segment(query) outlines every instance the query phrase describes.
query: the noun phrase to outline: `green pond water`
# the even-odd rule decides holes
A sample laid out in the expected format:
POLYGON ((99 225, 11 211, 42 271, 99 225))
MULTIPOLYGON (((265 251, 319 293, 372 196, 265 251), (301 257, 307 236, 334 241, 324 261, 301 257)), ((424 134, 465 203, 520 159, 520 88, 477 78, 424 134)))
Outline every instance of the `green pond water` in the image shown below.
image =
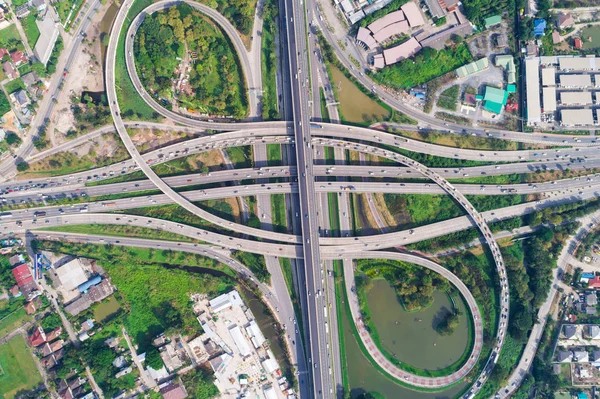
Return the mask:
MULTIPOLYGON (((435 317, 442 311, 451 310, 451 304, 445 293, 436 293, 434 302, 430 307, 422 311, 409 313, 403 310, 392 287, 383 280, 375 280, 373 289, 367 294, 372 316, 384 345, 400 359, 417 367, 430 368, 442 368, 451 364, 465 351, 468 338, 468 328, 466 316, 462 316, 460 326, 452 336, 444 337, 439 336, 432 327, 435 317)), ((444 391, 432 393, 414 391, 397 384, 374 368, 369 361, 362 353, 358 344, 354 337, 345 312, 343 312, 342 323, 344 335, 349 386, 350 385, 352 399, 366 392, 377 392, 389 399, 444 399, 454 398, 462 392, 466 384, 462 383, 444 391)), ((465 306, 461 302, 460 309, 465 306)))

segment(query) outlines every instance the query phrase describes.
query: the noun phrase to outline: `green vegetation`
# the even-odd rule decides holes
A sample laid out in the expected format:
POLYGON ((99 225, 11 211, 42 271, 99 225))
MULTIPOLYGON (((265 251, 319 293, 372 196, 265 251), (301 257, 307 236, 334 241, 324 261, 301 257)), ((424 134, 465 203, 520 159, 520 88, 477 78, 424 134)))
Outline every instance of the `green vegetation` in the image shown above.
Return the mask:
POLYGON ((267 144, 267 157, 268 165, 271 166, 281 166, 282 164, 282 152, 281 145, 279 144, 267 144))
POLYGON ((32 13, 26 17, 21 20, 22 26, 28 41, 30 47, 34 47, 40 35, 39 29, 36 23, 37 13, 32 13))
MULTIPOLYGON (((483 20, 488 17, 499 14, 501 14, 505 11, 512 11, 516 9, 516 0, 504 0, 491 2, 487 0, 467 0, 463 2, 465 13, 468 19, 478 26, 483 27, 483 20)), ((524 2, 523 5, 517 8, 524 8, 524 2)))
POLYGON ((454 333, 459 324, 460 318, 459 320, 460 312, 455 310, 444 314, 443 318, 438 324, 435 329, 441 335, 450 335, 454 333))
POLYGON ((70 138, 86 131, 108 124, 112 119, 106 95, 102 93, 101 100, 96 102, 88 95, 86 95, 81 98, 75 95, 71 96, 71 109, 77 122, 76 126, 76 130, 69 130, 66 137, 70 138))
POLYGON ((135 120, 158 120, 161 116, 153 110, 139 95, 134 86, 128 74, 125 61, 125 36, 131 20, 145 8, 152 4, 153 0, 135 0, 131 6, 127 15, 128 17, 122 28, 117 46, 115 61, 115 78, 117 97, 123 118, 135 120))
POLYGON ((239 119, 247 115, 245 88, 236 56, 232 47, 218 26, 185 3, 164 11, 159 11, 145 18, 136 35, 134 48, 138 73, 146 88, 167 104, 171 105, 172 100, 176 100, 178 105, 204 114, 231 115, 239 119), (178 93, 173 93, 173 81, 179 74, 176 70, 187 63, 188 57, 193 60, 189 78, 190 90, 183 89, 178 93))
POLYGON ((79 225, 68 225, 46 228, 43 230, 50 231, 56 231, 74 233, 120 237, 127 237, 149 239, 154 239, 170 241, 193 242, 198 242, 198 241, 182 235, 161 230, 143 227, 124 225, 116 225, 83 224, 79 225))
POLYGON ((465 213, 454 201, 449 195, 430 195, 408 194, 384 194, 384 199, 390 213, 396 220, 397 224, 396 228, 409 228, 436 222, 464 215, 465 213))
POLYGON ((58 2, 55 6, 56 11, 61 21, 65 26, 69 26, 71 21, 73 21, 80 6, 79 2, 80 3, 84 2, 81 0, 69 0, 65 1, 58 2))
MULTIPOLYGON (((361 274, 357 276, 356 286, 360 296, 365 294, 371 288, 370 280, 376 278, 383 278, 395 287, 397 293, 402 302, 404 308, 409 312, 416 311, 430 306, 433 301, 433 294, 435 290, 446 291, 450 289, 450 284, 446 279, 428 269, 416 265, 398 261, 386 260, 380 260, 362 259, 357 261, 357 267, 361 274)), ((370 321, 370 317, 363 312, 363 316, 365 319, 365 324, 369 325, 370 321)), ((366 298, 362 298, 361 303, 361 311, 362 309, 362 304, 366 304, 366 298)))
POLYGON ((56 68, 60 54, 64 48, 64 44, 61 36, 59 36, 52 51, 51 55, 48 62, 46 66, 46 74, 51 75, 56 72, 56 68))
MULTIPOLYGON (((525 145, 507 140, 498 139, 493 137, 482 137, 463 134, 463 135, 443 133, 435 131, 406 131, 387 126, 385 131, 401 136, 429 143, 437 144, 448 147, 453 147, 465 149, 475 149, 503 151, 525 149, 532 149, 537 147, 525 145)), ((461 179, 464 181, 469 179, 461 179)))
POLYGON ((20 36, 18 31, 15 25, 11 23, 11 25, 5 28, 0 31, 0 47, 13 48, 20 44, 20 36))
POLYGON ((57 313, 51 313, 43 318, 40 323, 40 325, 43 329, 45 332, 49 332, 63 326, 62 321, 60 317, 57 313))
POLYGON ((21 394, 25 391, 31 390, 38 387, 43 381, 36 367, 36 365, 22 335, 17 335, 1 346, 0 347, 0 397, 8 399, 14 399, 17 394, 21 394))
POLYGON ((186 388, 187 394, 196 399, 211 399, 219 396, 219 390, 214 384, 214 378, 204 370, 199 368, 192 372, 187 373, 181 376, 181 380, 186 388))
POLYGON ((98 156, 93 148, 87 155, 81 156, 71 152, 61 152, 32 163, 26 171, 28 175, 37 177, 48 176, 54 176, 63 175, 104 166, 130 158, 124 146, 119 146, 118 150, 110 156, 98 156))
POLYGON ((457 111, 457 104, 459 92, 459 85, 453 85, 443 91, 440 95, 437 103, 438 107, 453 111, 457 111))
POLYGON ((422 84, 447 73, 463 65, 472 61, 472 57, 466 44, 462 43, 452 48, 446 48, 440 51, 430 48, 425 48, 414 56, 385 68, 378 72, 372 74, 373 79, 378 83, 394 88, 407 89, 422 84))
POLYGON ((264 120, 271 120, 280 119, 276 81, 277 65, 277 59, 275 49, 275 38, 278 28, 278 8, 275 0, 266 0, 263 5, 263 21, 261 51, 263 93, 262 102, 262 116, 264 120))
POLYGON ((271 196, 273 230, 282 233, 287 233, 287 220, 286 216, 285 195, 283 194, 275 194, 271 196))
POLYGON ((25 311, 22 306, 0 320, 0 337, 3 337, 15 329, 23 325, 32 319, 25 311))
POLYGON ((11 110, 11 107, 9 102, 8 99, 4 93, 4 91, 0 91, 0 117, 2 116, 11 110))
POLYGON ((25 90, 25 85, 20 77, 15 79, 5 84, 4 87, 7 93, 10 95, 10 94, 22 89, 25 90))
POLYGON ((231 147, 224 149, 230 160, 234 165, 236 169, 243 168, 249 168, 253 167, 252 146, 241 146, 239 147, 231 147))
POLYGON ((328 112, 326 99, 323 88, 319 88, 320 97, 320 101, 321 119, 324 122, 329 123, 330 119, 329 112, 328 112))
POLYGON ((265 260, 264 256, 247 252, 237 251, 232 252, 232 256, 245 266, 252 271, 258 280, 262 282, 269 283, 270 281, 270 275, 267 269, 265 260))
POLYGON ((358 24, 360 26, 365 27, 367 26, 376 20, 383 17, 391 12, 399 9, 402 5, 406 4, 409 0, 393 0, 392 2, 381 9, 370 14, 361 19, 358 24))

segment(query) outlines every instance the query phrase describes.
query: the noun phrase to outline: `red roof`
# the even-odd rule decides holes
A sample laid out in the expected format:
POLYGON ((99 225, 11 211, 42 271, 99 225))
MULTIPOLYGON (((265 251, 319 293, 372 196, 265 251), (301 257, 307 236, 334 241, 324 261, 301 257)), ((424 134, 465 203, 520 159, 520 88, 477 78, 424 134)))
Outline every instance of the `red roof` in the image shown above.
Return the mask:
POLYGON ((0 60, 7 54, 9 54, 9 51, 5 48, 0 48, 0 60))
POLYGON ((22 287, 26 284, 33 281, 33 278, 31 274, 27 265, 25 264, 21 264, 13 269, 12 272, 16 280, 18 287, 22 287))
POLYGON ((15 297, 21 292, 18 286, 16 285, 9 290, 9 291, 12 296, 15 297))
POLYGON ((11 58, 14 63, 17 64, 28 61, 27 60, 27 58, 24 53, 18 50, 13 52, 10 55, 11 58))
POLYGON ((583 43, 581 39, 579 38, 575 38, 574 41, 574 47, 577 48, 583 48, 583 43))
POLYGON ((34 303, 32 302, 30 302, 25 305, 25 307, 26 313, 30 315, 35 313, 36 311, 36 307, 34 303))
POLYGON ((588 283, 588 287, 591 288, 600 288, 600 276, 596 276, 593 278, 589 279, 588 283))
POLYGON ((184 391, 180 385, 172 384, 170 384, 160 389, 160 390, 161 395, 162 393, 163 399, 183 399, 187 397, 187 393, 184 391))
POLYGON ((42 328, 43 327, 37 327, 35 331, 29 338, 30 342, 32 346, 36 347, 46 342, 46 336, 42 328))

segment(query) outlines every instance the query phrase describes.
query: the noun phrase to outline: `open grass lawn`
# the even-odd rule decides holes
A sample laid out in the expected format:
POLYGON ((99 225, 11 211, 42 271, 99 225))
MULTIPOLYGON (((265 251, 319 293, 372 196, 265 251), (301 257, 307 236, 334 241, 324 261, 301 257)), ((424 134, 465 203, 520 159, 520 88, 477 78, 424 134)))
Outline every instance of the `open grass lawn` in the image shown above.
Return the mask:
POLYGON ((112 296, 106 301, 102 302, 94 308, 94 318, 99 322, 101 322, 109 316, 115 313, 119 310, 120 306, 118 302, 114 296, 112 296))
POLYGON ((3 345, 0 345, 0 398, 5 399, 10 399, 14 398, 17 392, 34 388, 43 381, 37 369, 31 354, 22 335, 17 335, 3 345))
POLYGON ((21 41, 20 40, 20 36, 17 29, 14 24, 11 24, 11 25, 4 29, 0 30, 0 46, 4 47, 13 39, 21 41))
POLYGON ((271 166, 280 166, 282 162, 281 148, 281 144, 267 144, 268 165, 271 166))
POLYGON ((287 232, 287 223, 286 214, 285 199, 284 194, 276 194, 271 196, 272 207, 273 219, 273 227, 275 231, 284 233, 287 232))
POLYGON ((21 307, 13 313, 6 317, 0 321, 0 338, 6 335, 23 324, 30 320, 31 320, 31 316, 27 315, 24 309, 21 307))
POLYGON ((23 28, 29 44, 33 49, 40 35, 39 29, 36 23, 36 14, 31 14, 21 20, 23 28))
POLYGON ((413 57, 404 60, 400 62, 384 68, 376 73, 372 74, 373 79, 379 83, 394 88, 408 89, 443 75, 467 63, 472 61, 472 57, 466 44, 462 43, 452 48, 446 48, 439 51, 429 48, 425 48, 413 57))
POLYGON ((233 147, 225 149, 225 150, 228 155, 230 160, 235 166, 235 168, 251 168, 253 164, 252 158, 253 159, 250 146, 244 146, 240 147, 233 147))
POLYGON ((457 111, 457 103, 459 91, 459 85, 453 85, 442 92, 439 96, 437 105, 442 108, 453 111, 457 111))
MULTIPOLYGON (((6 96, 3 91, 0 91, 0 116, 2 116, 11 110, 11 107, 9 102, 6 96)), ((1 76, 0 76, 1 79, 3 77, 1 76)))
POLYGON ((582 34, 581 36, 584 41, 583 48, 586 50, 591 49, 600 48, 600 26, 596 25, 596 26, 587 27, 582 30, 582 34))
POLYGON ((10 95, 12 93, 19 90, 20 89, 25 89, 25 86, 21 78, 18 78, 11 81, 4 85, 7 93, 10 95))
POLYGON ((192 242, 198 242, 190 238, 170 232, 143 227, 114 225, 105 225, 83 224, 81 225, 71 225, 59 226, 46 229, 44 230, 48 230, 75 233, 101 235, 123 237, 130 237, 146 239, 154 239, 171 241, 192 242))

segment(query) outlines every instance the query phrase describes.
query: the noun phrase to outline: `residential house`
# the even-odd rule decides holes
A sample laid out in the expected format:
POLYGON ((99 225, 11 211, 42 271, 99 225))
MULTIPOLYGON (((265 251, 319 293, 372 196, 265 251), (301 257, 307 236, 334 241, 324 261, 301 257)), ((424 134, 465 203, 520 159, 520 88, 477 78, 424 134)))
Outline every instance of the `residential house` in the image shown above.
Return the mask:
POLYGON ((494 35, 495 46, 498 48, 503 48, 507 46, 508 44, 506 35, 499 33, 501 34, 498 34, 494 35))
POLYGON ((28 315, 36 314, 35 313, 37 309, 36 306, 34 302, 28 302, 25 306, 25 310, 28 315))
POLYGON ((563 330, 562 332, 566 339, 570 339, 574 337, 576 334, 577 330, 575 325, 565 325, 563 326, 563 330))
POLYGON ((600 338, 600 326, 598 325, 588 325, 586 329, 587 329, 587 337, 590 339, 596 339, 600 338))
POLYGON ((30 72, 22 76, 21 77, 21 78, 23 82, 28 89, 35 84, 38 80, 38 79, 34 72, 30 72))
POLYGON ((587 351, 573 351, 573 362, 581 363, 585 363, 589 362, 589 355, 587 351))
POLYGON ((178 384, 170 383, 170 384, 161 388, 159 392, 162 394, 163 399, 183 399, 188 396, 183 386, 178 384))
POLYGON ((14 9, 14 12, 17 18, 21 19, 27 16, 31 13, 30 6, 31 5, 27 2, 19 6, 14 9))
POLYGON ((594 351, 592 355, 593 356, 593 360, 592 365, 595 367, 600 367, 600 351, 594 351))
POLYGON ((31 3, 32 7, 36 8, 38 12, 43 12, 46 8, 46 4, 44 0, 32 0, 31 3))
POLYGON ((46 336, 47 341, 50 342, 59 337, 62 332, 62 327, 57 327, 57 328, 53 330, 49 333, 46 336))
POLYGON ((22 294, 18 286, 19 285, 14 285, 9 291, 10 294, 15 298, 20 297, 22 294))
POLYGON ((9 263, 11 267, 24 263, 25 260, 23 255, 21 254, 17 254, 12 256, 9 258, 9 263))
POLYGON ((10 53, 10 55, 11 59, 14 64, 14 65, 18 66, 22 64, 27 62, 28 60, 27 56, 21 51, 17 50, 10 53))
POLYGON ((588 288, 600 288, 600 276, 594 276, 594 277, 589 279, 588 284, 588 288))
POLYGON ((580 37, 575 37, 573 42, 574 48, 578 49, 582 49, 583 47, 583 43, 580 37))
POLYGON ((565 29, 570 27, 574 25, 574 21, 572 15, 569 13, 559 13, 556 23, 557 27, 564 30, 565 29))
POLYGON ((596 306, 598 302, 598 301, 597 297, 595 293, 587 293, 585 297, 585 301, 588 306, 596 306))
POLYGON ((21 89, 9 95, 13 101, 18 107, 19 108, 26 108, 31 103, 29 98, 24 90, 21 89))
POLYGON ((552 34, 552 40, 553 44, 559 44, 562 40, 559 32, 555 30, 554 30, 552 34))
POLYGON ((9 54, 9 51, 5 48, 0 48, 0 59, 1 61, 4 57, 4 56, 9 54))
POLYGON ((18 78, 19 74, 18 70, 14 67, 10 61, 6 61, 2 63, 3 70, 8 79, 12 80, 18 78))
POLYGON ((33 334, 29 337, 29 340, 32 346, 36 347, 40 345, 41 345, 47 341, 46 336, 41 326, 38 326, 35 330, 33 334))

